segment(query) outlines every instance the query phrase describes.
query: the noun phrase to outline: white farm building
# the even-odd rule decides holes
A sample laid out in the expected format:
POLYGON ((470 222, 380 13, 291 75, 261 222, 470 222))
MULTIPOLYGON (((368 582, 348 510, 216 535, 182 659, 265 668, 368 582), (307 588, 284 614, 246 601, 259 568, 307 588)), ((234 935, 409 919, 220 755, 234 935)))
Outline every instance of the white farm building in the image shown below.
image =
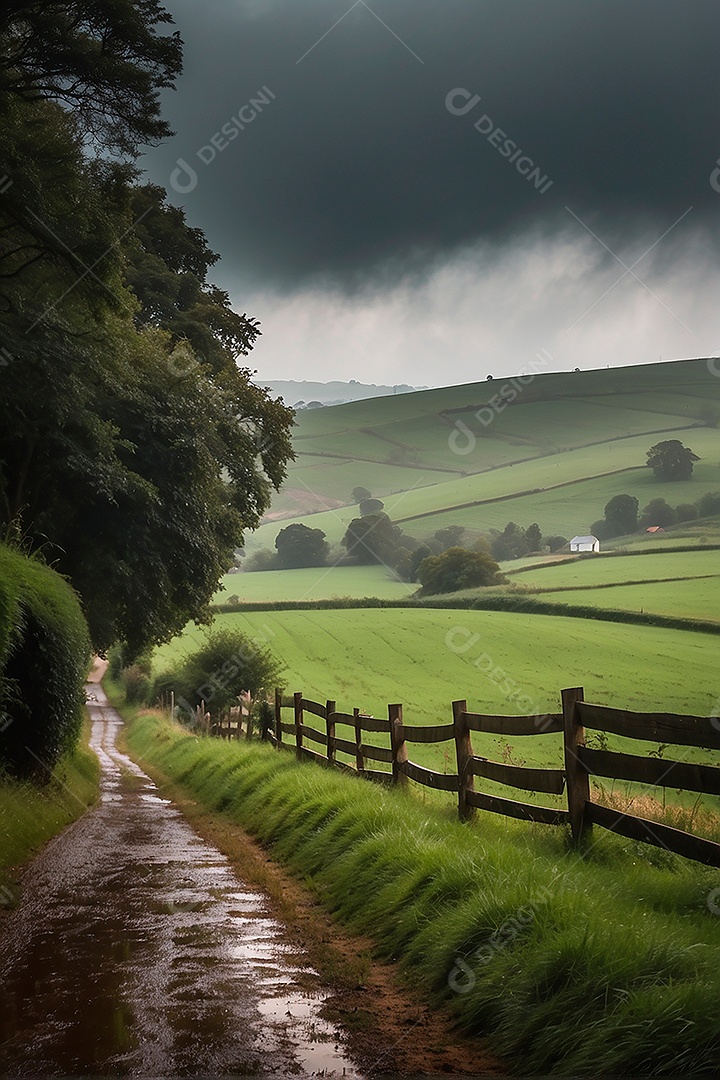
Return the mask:
POLYGON ((598 553, 600 550, 600 543, 597 537, 592 534, 587 536, 576 536, 571 539, 569 545, 571 552, 593 552, 598 553))

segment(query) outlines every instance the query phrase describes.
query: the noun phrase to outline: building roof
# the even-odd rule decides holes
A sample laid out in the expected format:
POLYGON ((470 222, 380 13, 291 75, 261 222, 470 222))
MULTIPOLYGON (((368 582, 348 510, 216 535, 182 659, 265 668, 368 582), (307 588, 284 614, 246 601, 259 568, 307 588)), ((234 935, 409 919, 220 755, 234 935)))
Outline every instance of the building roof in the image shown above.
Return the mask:
POLYGON ((599 543, 598 538, 593 535, 587 536, 577 536, 573 537, 570 541, 571 544, 575 544, 579 543, 588 544, 599 543))
POLYGON ((660 526, 647 527, 646 532, 651 533, 664 532, 664 527, 660 526))

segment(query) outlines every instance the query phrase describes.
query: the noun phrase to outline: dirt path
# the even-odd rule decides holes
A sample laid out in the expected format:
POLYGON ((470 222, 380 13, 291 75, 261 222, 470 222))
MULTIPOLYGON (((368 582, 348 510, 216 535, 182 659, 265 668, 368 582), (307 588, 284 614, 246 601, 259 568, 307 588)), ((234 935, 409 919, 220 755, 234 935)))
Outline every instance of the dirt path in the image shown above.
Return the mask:
POLYGON ((252 1074, 257 1076, 360 1075, 343 1051, 337 1032, 319 1014, 326 992, 300 952, 289 947, 279 923, 271 917, 262 893, 247 888, 219 849, 199 836, 144 772, 116 747, 121 718, 106 702, 101 687, 89 686, 93 746, 102 764, 101 802, 51 843, 25 873, 22 904, 4 923, 0 940, 0 1073, 5 1076, 122 1075, 159 1076, 252 1074))

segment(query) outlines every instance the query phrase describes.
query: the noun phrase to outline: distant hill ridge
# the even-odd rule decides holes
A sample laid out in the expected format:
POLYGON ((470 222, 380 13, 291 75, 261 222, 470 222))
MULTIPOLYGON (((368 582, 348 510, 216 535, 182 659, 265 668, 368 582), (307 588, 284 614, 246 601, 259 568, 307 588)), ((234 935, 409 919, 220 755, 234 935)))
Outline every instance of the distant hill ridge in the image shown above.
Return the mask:
POLYGON ((356 511, 351 494, 355 486, 364 486, 385 503, 386 513, 418 537, 450 524, 462 525, 471 534, 517 521, 525 527, 536 520, 545 534, 586 534, 612 495, 625 492, 637 497, 642 507, 655 497, 665 497, 672 505, 696 499, 707 490, 720 491, 720 364, 717 360, 693 359, 617 368, 519 375, 462 385, 399 393, 298 412, 294 436, 296 459, 254 543, 273 543, 280 519, 304 520, 325 531, 331 543, 339 540, 356 511), (649 446, 674 437, 692 448, 700 457, 691 482, 662 484, 644 467, 649 446))
POLYGON ((387 385, 365 384, 355 380, 322 382, 285 380, 267 380, 255 379, 258 384, 269 388, 274 395, 283 398, 288 405, 301 408, 335 405, 371 398, 410 393, 420 388, 414 387, 407 384, 387 385))

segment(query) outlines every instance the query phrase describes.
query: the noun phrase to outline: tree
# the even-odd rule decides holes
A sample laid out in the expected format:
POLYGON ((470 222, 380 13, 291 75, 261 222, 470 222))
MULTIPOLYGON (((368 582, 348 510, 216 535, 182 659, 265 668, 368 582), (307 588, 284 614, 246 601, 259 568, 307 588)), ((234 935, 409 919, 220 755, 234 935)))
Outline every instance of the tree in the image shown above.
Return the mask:
POLYGON ((662 480, 685 480, 690 479, 692 475, 694 462, 700 460, 691 449, 686 447, 678 440, 666 440, 652 446, 647 452, 647 466, 652 468, 655 476, 662 480))
POLYGON ((384 509, 384 504, 381 500, 373 498, 365 498, 359 504, 360 515, 363 517, 382 513, 384 509))
POLYGON ((675 516, 678 523, 686 522, 692 520, 697 519, 699 515, 698 512, 697 504, 693 503, 683 503, 677 505, 675 509, 675 516))
POLYGON ((553 535, 555 536, 546 537, 546 542, 550 552, 556 552, 561 548, 568 544, 568 539, 560 535, 553 535))
POLYGON ((499 561, 518 558, 528 554, 529 548, 525 533, 515 522, 508 522, 502 534, 496 536, 491 545, 491 551, 494 558, 499 561))
POLYGON ((643 508, 639 523, 641 528, 646 529, 653 526, 667 527, 675 523, 676 519, 676 511, 662 498, 654 498, 643 508))
POLYGON ((159 92, 172 87, 182 68, 182 42, 178 33, 158 34, 158 27, 172 24, 172 18, 157 0, 16 0, 5 0, 0 17, 0 97, 14 96, 30 104, 47 99, 60 103, 77 118, 85 139, 105 149, 134 157, 141 145, 156 142, 172 134, 169 124, 160 117, 159 92))
POLYGON ((348 555, 361 564, 383 563, 387 565, 394 565, 397 549, 400 545, 402 534, 401 530, 393 524, 387 514, 381 513, 352 520, 342 540, 343 546, 347 549, 348 555))
POLYGON ((360 504, 363 500, 371 498, 372 496, 371 492, 366 488, 362 486, 357 486, 352 489, 351 498, 356 504, 360 504))
POLYGON ((326 565, 329 547, 325 539, 326 534, 321 529, 313 529, 301 523, 294 523, 281 530, 276 537, 275 544, 277 551, 277 564, 279 568, 317 567, 326 565))
POLYGON ((458 546, 461 538, 465 531, 464 527, 456 525, 451 525, 438 530, 434 534, 434 538, 441 546, 441 551, 445 551, 451 547, 458 546))
POLYGON ((505 580, 501 574, 498 564, 491 556, 459 547, 452 547, 442 554, 424 559, 418 568, 418 577, 424 594, 448 593, 464 589, 498 584, 505 580))
POLYGON ((697 503, 698 512, 700 517, 711 517, 720 514, 720 492, 711 493, 709 492, 701 496, 697 503))
POLYGON ((178 670, 157 677, 163 689, 173 687, 177 697, 183 699, 185 709, 194 709, 203 702, 212 714, 217 714, 239 704, 241 693, 247 692, 254 697, 260 689, 277 685, 282 667, 262 637, 252 638, 237 630, 225 629, 210 632, 202 646, 188 657, 178 670))
POLYGON ((538 523, 532 523, 525 531, 525 537, 530 552, 536 552, 540 550, 542 542, 542 535, 538 523))
POLYGON ((609 500, 604 509, 604 515, 609 531, 609 537, 628 535, 638 530, 638 500, 628 494, 619 494, 609 500))

